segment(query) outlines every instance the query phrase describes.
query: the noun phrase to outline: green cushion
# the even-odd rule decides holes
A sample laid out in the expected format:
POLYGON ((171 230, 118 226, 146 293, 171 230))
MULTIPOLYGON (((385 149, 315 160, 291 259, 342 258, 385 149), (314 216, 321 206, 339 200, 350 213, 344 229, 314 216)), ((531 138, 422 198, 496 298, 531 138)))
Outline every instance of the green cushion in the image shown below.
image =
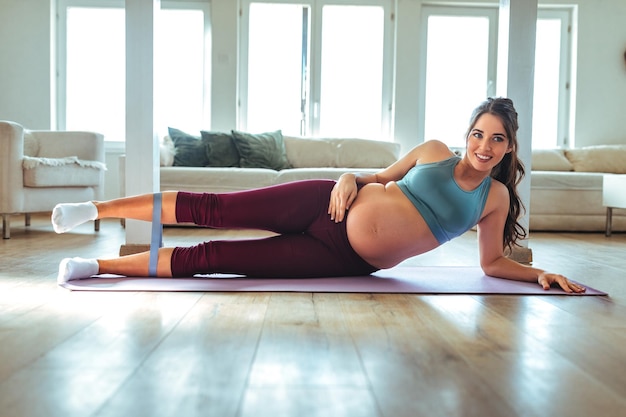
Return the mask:
POLYGON ((244 168, 265 168, 277 170, 291 168, 287 158, 282 131, 269 132, 257 134, 253 134, 232 130, 234 142, 239 152, 240 158, 240 166, 244 168))
POLYGON ((202 139, 206 145, 206 153, 208 160, 207 166, 212 167, 240 167, 240 156, 231 134, 219 132, 201 131, 202 139))
POLYGON ((209 161, 206 155, 206 146, 204 142, 200 137, 191 135, 182 131, 181 130, 169 127, 168 130, 169 135, 174 144, 175 150, 174 161, 173 166, 181 166, 202 167, 207 165, 209 161))

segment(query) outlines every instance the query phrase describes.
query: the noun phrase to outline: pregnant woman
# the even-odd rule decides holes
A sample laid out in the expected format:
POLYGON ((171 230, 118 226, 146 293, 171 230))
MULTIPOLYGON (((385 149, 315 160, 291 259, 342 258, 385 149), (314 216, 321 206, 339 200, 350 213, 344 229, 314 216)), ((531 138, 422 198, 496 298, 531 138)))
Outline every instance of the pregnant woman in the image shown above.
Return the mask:
MULTIPOLYGON (((352 173, 342 175, 338 181, 326 180, 300 181, 247 191, 218 194, 207 194, 170 191, 158 196, 161 201, 161 222, 165 224, 189 223, 215 228, 239 228, 268 230, 278 234, 269 238, 237 241, 207 241, 191 247, 160 248, 151 274, 151 253, 147 252, 110 259, 67 258, 61 261, 58 280, 62 282, 108 273, 129 276, 188 277, 195 274, 231 273, 257 277, 318 277, 364 275, 396 265, 405 259, 425 253, 477 226, 481 266, 485 274, 506 279, 536 282, 546 290, 555 283, 568 292, 584 292, 584 288, 560 275, 517 263, 503 255, 505 250, 527 234, 518 222, 522 206, 516 187, 524 173, 523 165, 517 156, 517 113, 511 100, 506 98, 490 98, 474 110, 465 138, 467 146, 463 157, 456 156, 443 142, 432 140, 418 145, 392 165, 374 174, 352 173)), ((55 231, 62 233, 88 220, 115 217, 152 221, 155 195, 147 194, 108 201, 58 205, 53 211, 52 220, 55 231)))

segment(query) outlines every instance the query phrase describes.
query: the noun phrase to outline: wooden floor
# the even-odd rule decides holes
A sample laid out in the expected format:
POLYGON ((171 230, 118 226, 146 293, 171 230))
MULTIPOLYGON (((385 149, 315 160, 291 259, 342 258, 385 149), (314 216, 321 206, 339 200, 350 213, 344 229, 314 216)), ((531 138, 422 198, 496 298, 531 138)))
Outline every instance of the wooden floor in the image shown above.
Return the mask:
MULTIPOLYGON (((114 257, 125 239, 119 221, 103 221, 101 231, 95 234, 90 223, 62 236, 54 234, 46 216, 33 216, 32 225, 26 229, 18 217, 13 218, 12 239, 0 241, 0 413, 1 417, 174 416, 309 417, 497 416, 614 417, 626 415, 626 234, 531 234, 530 246, 537 266, 563 273, 586 284, 610 293, 610 297, 544 296, 465 296, 296 293, 117 293, 71 292, 55 286, 58 261, 67 256, 114 257)), ((478 265, 474 232, 469 233, 429 254, 406 261, 413 265, 478 265)), ((208 239, 212 231, 188 228, 166 228, 165 245, 189 244, 208 239)))

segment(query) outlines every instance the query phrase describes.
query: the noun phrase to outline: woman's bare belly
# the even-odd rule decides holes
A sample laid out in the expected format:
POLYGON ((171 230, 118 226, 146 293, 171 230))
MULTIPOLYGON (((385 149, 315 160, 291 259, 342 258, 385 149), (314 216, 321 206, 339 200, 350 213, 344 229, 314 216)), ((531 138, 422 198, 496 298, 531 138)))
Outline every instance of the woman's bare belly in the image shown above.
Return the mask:
POLYGON ((415 207, 394 182, 386 184, 368 184, 362 187, 350 209, 346 221, 348 238, 353 249, 368 263, 379 268, 389 268, 410 257, 415 256, 435 248, 440 245, 415 207))

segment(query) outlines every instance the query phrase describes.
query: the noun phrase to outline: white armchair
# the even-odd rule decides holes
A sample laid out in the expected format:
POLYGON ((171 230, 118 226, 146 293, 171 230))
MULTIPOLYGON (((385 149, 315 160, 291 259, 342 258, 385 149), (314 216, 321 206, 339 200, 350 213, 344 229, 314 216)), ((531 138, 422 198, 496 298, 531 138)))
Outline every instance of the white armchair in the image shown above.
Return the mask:
MULTIPOLYGON (((51 212, 56 204, 99 200, 103 200, 105 167, 104 160, 104 140, 103 135, 91 132, 65 131, 27 131, 19 124, 7 121, 0 121, 0 211, 3 221, 3 239, 10 239, 10 217, 16 214, 25 214, 25 226, 30 226, 30 213, 43 212, 51 212)), ((94 230, 99 231, 99 221, 95 220, 94 230)))

